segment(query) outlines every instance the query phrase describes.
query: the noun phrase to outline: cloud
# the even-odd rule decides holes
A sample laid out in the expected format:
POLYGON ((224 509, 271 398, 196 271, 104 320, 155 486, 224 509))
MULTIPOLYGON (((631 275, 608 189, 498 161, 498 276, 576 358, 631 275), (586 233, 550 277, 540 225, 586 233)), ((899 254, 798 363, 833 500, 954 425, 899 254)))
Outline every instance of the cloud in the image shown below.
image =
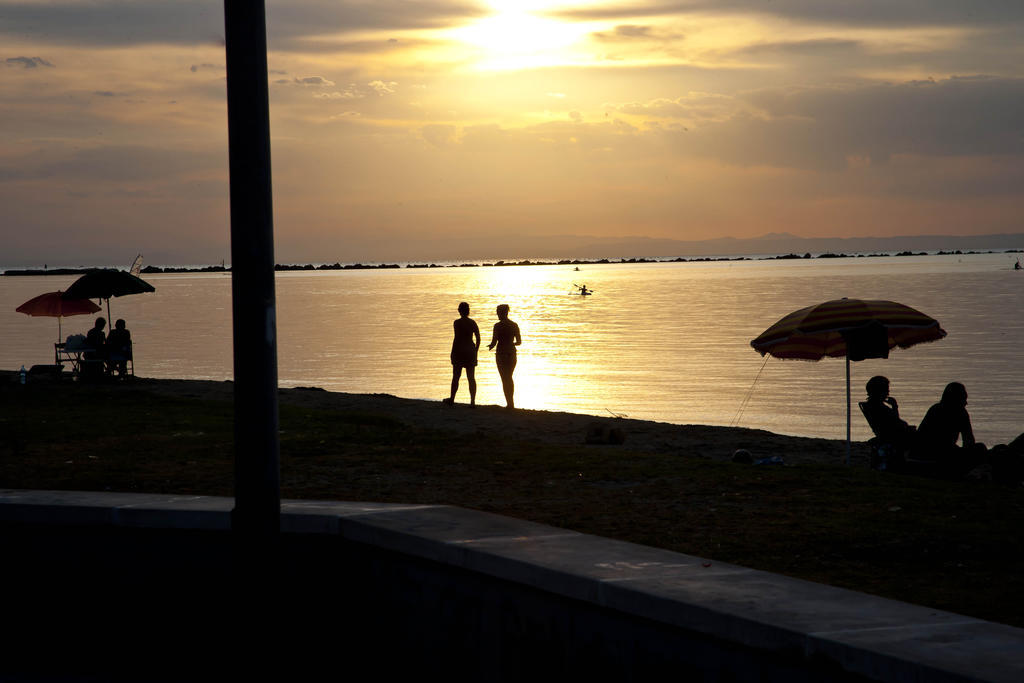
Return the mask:
POLYGON ((386 82, 379 80, 375 80, 368 84, 378 95, 383 96, 387 94, 392 94, 395 92, 395 88, 398 84, 394 81, 386 82))
MULTIPOLYGON (((325 92, 317 92, 313 93, 313 97, 318 99, 335 100, 350 100, 363 99, 368 95, 376 91, 371 84, 363 86, 354 83, 350 83, 343 89, 339 91, 325 92)), ((332 86, 335 84, 328 81, 323 85, 328 86, 332 86)), ((289 83, 289 81, 276 81, 279 83, 289 83)))
MULTIPOLYGON (((72 45, 117 46, 151 44, 209 44, 223 42, 224 32, 223 4, 204 0, 93 0, 89 2, 63 0, 41 3, 28 0, 3 2, 3 20, 0 33, 38 42, 72 45)), ((471 0, 378 0, 371 2, 356 0, 267 0, 267 23, 268 43, 271 50, 308 50, 307 38, 346 31, 401 30, 442 27, 484 15, 486 10, 471 0)))
POLYGON ((413 48, 426 49, 439 45, 440 41, 415 38, 404 38, 400 40, 394 38, 382 39, 352 40, 344 33, 334 35, 298 36, 290 40, 285 44, 281 41, 270 46, 272 50, 279 51, 297 52, 305 54, 348 54, 371 55, 408 51, 413 48))
MULTIPOLYGON (((314 92, 312 97, 323 100, 359 100, 375 94, 381 97, 395 93, 397 82, 389 81, 375 80, 364 84, 350 83, 342 89, 329 92, 314 92)), ((297 78, 293 81, 281 80, 274 81, 279 84, 297 84, 304 87, 326 88, 335 86, 335 83, 321 77, 311 77, 302 79, 297 78)))
POLYGON ((1015 79, 975 76, 865 86, 839 89, 821 88, 754 93, 748 96, 749 101, 775 118, 794 117, 813 120, 853 143, 881 145, 889 148, 890 153, 911 152, 929 154, 1019 154, 1024 152, 1024 79, 1015 79))
POLYGON ((660 98, 644 102, 636 102, 613 105, 605 105, 604 109, 635 116, 676 119, 683 119, 696 124, 714 121, 722 121, 750 109, 749 105, 735 97, 713 93, 693 92, 675 99, 660 98))
POLYGON ((886 163, 897 154, 940 157, 971 156, 1024 156, 1024 79, 977 77, 896 83, 840 87, 776 88, 745 93, 737 98, 749 106, 726 119, 703 126, 679 148, 734 164, 842 170, 851 158, 862 158, 873 164, 886 163))
POLYGON ((618 41, 639 38, 648 39, 652 37, 652 27, 648 26, 626 25, 618 25, 610 32, 601 31, 592 34, 594 38, 600 41, 618 41))
MULTIPOLYGON (((601 107, 615 119, 619 114, 638 126, 634 144, 655 140, 677 158, 703 158, 738 167, 790 168, 817 171, 845 171, 856 159, 860 165, 879 167, 900 156, 938 159, 1011 158, 1024 161, 1024 79, 976 76, 895 83, 854 83, 841 86, 766 88, 729 95, 695 92, 679 97, 610 104, 601 107)), ((587 134, 597 129, 590 125, 580 134, 587 134)))
POLYGON ((616 27, 609 32, 605 31, 598 31, 591 34, 596 40, 609 42, 610 41, 631 40, 629 39, 640 38, 648 39, 653 37, 653 29, 648 26, 637 26, 630 24, 623 24, 616 27))
POLYGON ((860 41, 844 39, 826 38, 821 39, 790 41, 766 43, 757 43, 742 47, 733 54, 737 54, 754 56, 773 55, 780 55, 801 57, 829 55, 844 55, 851 52, 859 52, 864 48, 860 41))
POLYGON ((47 44, 119 46, 141 44, 200 44, 223 40, 223 11, 220 5, 207 3, 203 0, 139 0, 131 3, 121 0, 98 0, 89 3, 69 0, 41 3, 24 1, 20 2, 3 2, 4 21, 0 26, 0 33, 47 44))
POLYGON ((444 147, 455 141, 456 131, 456 127, 452 125, 443 125, 437 124, 424 126, 420 129, 420 133, 425 140, 436 147, 444 147))
POLYGON ((335 83, 329 80, 319 76, 310 76, 312 77, 294 78, 295 83, 303 86, 322 87, 331 87, 335 85, 335 83))
POLYGON ((5 62, 7 67, 17 67, 19 66, 26 69, 33 69, 41 66, 53 68, 55 65, 46 60, 39 57, 31 57, 19 56, 19 57, 6 58, 5 62))
POLYGON ((132 145, 111 145, 80 150, 56 150, 19 159, 0 159, 0 181, 44 180, 48 182, 117 183, 139 183, 168 180, 185 174, 205 172, 211 169, 222 169, 226 163, 220 150, 199 151, 181 148, 167 148, 132 145))
MULTIPOLYGON (((443 28, 485 16, 489 12, 482 4, 471 0, 377 0, 370 2, 355 0, 267 0, 268 38, 272 49, 309 51, 317 48, 301 39, 313 36, 328 36, 333 33, 369 31, 405 31, 417 29, 443 28)), ((392 49, 408 41, 390 38, 385 41, 372 41, 373 50, 392 49)))
POLYGON ((616 36, 632 38, 637 37, 650 37, 652 32, 652 27, 648 26, 630 25, 619 25, 615 27, 614 32, 616 36))
POLYGON ((215 70, 220 71, 225 70, 223 66, 210 63, 204 63, 200 64, 195 64, 191 65, 190 70, 191 72, 195 73, 201 70, 215 70))
POLYGON ((454 128, 445 126, 427 127, 442 130, 452 129, 447 141, 456 143, 465 155, 463 159, 468 163, 488 163, 493 159, 508 155, 530 159, 540 159, 539 150, 548 150, 552 147, 571 145, 590 152, 607 150, 614 147, 622 148, 627 156, 633 156, 646 142, 640 139, 641 131, 627 122, 619 121, 605 121, 589 124, 584 122, 577 112, 570 112, 567 120, 553 120, 520 128, 507 128, 489 124, 466 126, 461 129, 461 136, 456 136, 454 128))
POLYGON ((610 31, 598 31, 590 34, 596 41, 606 43, 618 43, 641 42, 648 43, 652 41, 663 42, 677 42, 685 37, 675 32, 668 32, 649 25, 619 24, 610 31))
MULTIPOLYGON (((312 97, 323 100, 360 100, 375 95, 382 97, 394 94, 398 85, 396 81, 375 80, 364 84, 350 83, 342 89, 328 92, 314 92, 312 97)), ((311 79, 301 79, 310 82, 302 84, 317 87, 331 87, 336 84, 325 79, 318 81, 311 79)), ((295 79, 295 83, 300 83, 300 79, 295 79)), ((286 81, 276 81, 281 84, 286 81)))
POLYGON ((551 11, 548 15, 571 20, 607 20, 673 16, 738 14, 774 16, 803 22, 863 26, 996 26, 1024 21, 1024 3, 1001 0, 977 0, 967 3, 957 0, 860 0, 853 2, 818 0, 775 0, 768 2, 761 0, 680 0, 675 2, 654 2, 641 5, 628 1, 617 4, 602 4, 597 6, 551 11))

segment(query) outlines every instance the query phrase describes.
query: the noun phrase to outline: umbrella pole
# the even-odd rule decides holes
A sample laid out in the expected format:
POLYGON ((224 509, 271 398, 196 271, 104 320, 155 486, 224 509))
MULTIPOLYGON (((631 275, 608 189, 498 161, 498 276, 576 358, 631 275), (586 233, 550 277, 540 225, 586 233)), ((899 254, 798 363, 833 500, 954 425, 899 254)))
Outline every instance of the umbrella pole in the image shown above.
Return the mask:
POLYGON ((846 406, 847 418, 846 441, 846 465, 850 465, 851 437, 851 376, 849 356, 846 356, 846 406))

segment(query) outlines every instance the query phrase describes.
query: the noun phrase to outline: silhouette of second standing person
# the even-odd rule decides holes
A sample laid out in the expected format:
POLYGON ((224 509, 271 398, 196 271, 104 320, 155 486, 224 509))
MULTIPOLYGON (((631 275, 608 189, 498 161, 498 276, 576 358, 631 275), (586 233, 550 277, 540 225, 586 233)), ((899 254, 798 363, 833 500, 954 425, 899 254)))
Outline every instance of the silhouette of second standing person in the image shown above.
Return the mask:
POLYGON ((502 383, 503 391, 506 401, 506 407, 510 409, 514 408, 514 382, 512 377, 517 361, 517 348, 521 343, 520 327, 515 322, 508 319, 509 308, 508 304, 502 304, 497 307, 496 311, 499 321, 494 325, 492 339, 488 347, 489 351, 497 346, 496 355, 496 364, 502 383))
POLYGON ((467 302, 460 302, 458 309, 461 318, 454 320, 454 336, 451 352, 451 361, 453 368, 450 397, 443 400, 445 404, 453 405, 458 388, 462 370, 465 369, 470 393, 471 405, 475 405, 476 388, 475 371, 481 338, 477 323, 469 317, 470 308, 467 302))

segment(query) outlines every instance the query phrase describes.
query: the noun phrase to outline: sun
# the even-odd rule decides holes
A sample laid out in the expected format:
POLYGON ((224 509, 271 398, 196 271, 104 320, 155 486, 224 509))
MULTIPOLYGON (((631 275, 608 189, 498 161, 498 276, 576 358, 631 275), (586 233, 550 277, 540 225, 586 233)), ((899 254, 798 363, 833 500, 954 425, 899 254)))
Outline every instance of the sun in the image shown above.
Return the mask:
POLYGON ((543 15, 540 10, 550 8, 552 3, 533 0, 493 0, 489 3, 494 13, 477 21, 451 30, 448 36, 477 52, 476 67, 485 70, 504 70, 548 66, 572 61, 571 48, 584 37, 588 29, 583 25, 559 20, 543 15))

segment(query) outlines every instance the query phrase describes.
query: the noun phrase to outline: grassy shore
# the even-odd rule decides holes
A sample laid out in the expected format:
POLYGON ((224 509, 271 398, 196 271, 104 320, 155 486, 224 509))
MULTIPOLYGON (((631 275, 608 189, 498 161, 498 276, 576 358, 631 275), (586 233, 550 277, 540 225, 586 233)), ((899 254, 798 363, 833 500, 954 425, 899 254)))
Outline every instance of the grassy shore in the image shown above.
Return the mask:
MULTIPOLYGON (((777 435, 757 430, 657 423, 539 411, 507 411, 492 405, 471 408, 378 395, 349 395, 300 388, 281 391, 281 477, 283 498, 442 503, 474 508, 804 578, 1024 627, 1024 492, 981 481, 951 482, 873 472, 866 465, 867 446, 854 443, 854 465, 842 466, 844 442, 777 435), (586 435, 596 427, 619 429, 626 437, 622 445, 586 444, 586 435), (749 449, 755 458, 781 456, 786 465, 740 465, 729 460, 735 448, 749 449)), ((90 386, 67 381, 18 384, 13 373, 0 373, 0 488, 17 488, 232 495, 232 387, 231 383, 141 379, 125 384, 90 386)))

